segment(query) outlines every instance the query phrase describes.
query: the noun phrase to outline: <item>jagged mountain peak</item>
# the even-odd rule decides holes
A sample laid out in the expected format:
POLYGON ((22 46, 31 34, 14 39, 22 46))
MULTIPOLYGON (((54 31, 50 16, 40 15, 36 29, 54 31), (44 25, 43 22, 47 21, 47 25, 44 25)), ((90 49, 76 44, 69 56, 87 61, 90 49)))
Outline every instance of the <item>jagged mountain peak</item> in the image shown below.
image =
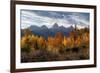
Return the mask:
POLYGON ((57 23, 54 23, 53 28, 55 28, 59 27, 57 23))
POLYGON ((41 28, 47 29, 49 28, 45 25, 41 26, 41 28))

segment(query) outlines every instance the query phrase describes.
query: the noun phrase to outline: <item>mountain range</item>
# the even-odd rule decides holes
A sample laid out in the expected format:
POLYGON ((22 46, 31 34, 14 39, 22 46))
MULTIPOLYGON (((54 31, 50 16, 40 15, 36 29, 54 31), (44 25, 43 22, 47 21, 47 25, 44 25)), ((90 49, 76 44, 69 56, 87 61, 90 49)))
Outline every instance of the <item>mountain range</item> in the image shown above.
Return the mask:
MULTIPOLYGON (((56 22, 51 28, 48 28, 48 27, 44 25, 40 27, 39 27, 35 25, 31 25, 31 26, 26 29, 28 29, 34 34, 40 36, 44 36, 42 37, 48 38, 48 36, 50 36, 54 37, 57 32, 61 32, 64 36, 69 36, 69 33, 74 30, 74 27, 72 26, 69 27, 59 26, 58 25, 56 22)), ((20 35, 24 35, 24 34, 22 30, 22 34, 20 35)), ((23 30, 25 29, 21 29, 23 30)))

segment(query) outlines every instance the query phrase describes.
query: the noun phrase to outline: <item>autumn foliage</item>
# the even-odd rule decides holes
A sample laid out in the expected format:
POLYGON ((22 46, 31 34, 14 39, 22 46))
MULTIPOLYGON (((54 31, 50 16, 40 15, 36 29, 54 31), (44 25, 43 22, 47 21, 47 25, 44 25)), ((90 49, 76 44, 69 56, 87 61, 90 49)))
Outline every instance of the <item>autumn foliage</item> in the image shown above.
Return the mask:
POLYGON ((52 61, 67 60, 74 60, 89 59, 89 40, 90 42, 89 33, 89 28, 86 28, 82 29, 78 30, 80 29, 78 29, 69 33, 71 34, 68 36, 64 36, 61 32, 57 32, 54 37, 50 36, 46 39, 44 37, 35 35, 36 34, 32 34, 32 32, 28 29, 27 28, 24 32, 24 36, 21 37, 21 61, 24 62, 31 62, 46 61, 52 61))

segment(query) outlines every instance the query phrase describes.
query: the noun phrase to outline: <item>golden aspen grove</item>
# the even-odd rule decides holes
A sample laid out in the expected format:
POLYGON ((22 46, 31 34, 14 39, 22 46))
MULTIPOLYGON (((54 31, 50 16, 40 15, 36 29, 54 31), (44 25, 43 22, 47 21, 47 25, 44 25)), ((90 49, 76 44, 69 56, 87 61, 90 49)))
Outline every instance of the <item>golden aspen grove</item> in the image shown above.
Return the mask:
POLYGON ((24 34, 21 38, 21 62, 36 62, 51 61, 57 61, 72 60, 80 60, 89 59, 89 40, 90 42, 89 33, 89 28, 84 28, 82 29, 77 29, 73 31, 72 30, 69 34, 69 36, 66 36, 61 33, 63 32, 57 32, 54 37, 50 36, 49 35, 46 39, 45 37, 36 35, 29 30, 30 29, 25 29, 23 30, 24 34))

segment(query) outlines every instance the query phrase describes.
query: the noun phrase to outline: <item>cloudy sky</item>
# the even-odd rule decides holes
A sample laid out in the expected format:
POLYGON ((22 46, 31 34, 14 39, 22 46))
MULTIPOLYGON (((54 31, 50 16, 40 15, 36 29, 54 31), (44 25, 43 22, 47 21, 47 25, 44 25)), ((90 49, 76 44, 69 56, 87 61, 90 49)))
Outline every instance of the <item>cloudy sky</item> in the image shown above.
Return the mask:
POLYGON ((22 29, 26 28, 32 25, 36 25, 40 27, 43 25, 45 25, 49 28, 53 26, 54 23, 56 23, 60 26, 63 26, 68 27, 75 24, 79 25, 81 27, 88 26, 89 25, 90 17, 89 19, 90 15, 89 13, 84 13, 80 12, 82 13, 76 12, 65 12, 51 11, 47 11, 33 10, 21 10, 21 29, 22 29))

